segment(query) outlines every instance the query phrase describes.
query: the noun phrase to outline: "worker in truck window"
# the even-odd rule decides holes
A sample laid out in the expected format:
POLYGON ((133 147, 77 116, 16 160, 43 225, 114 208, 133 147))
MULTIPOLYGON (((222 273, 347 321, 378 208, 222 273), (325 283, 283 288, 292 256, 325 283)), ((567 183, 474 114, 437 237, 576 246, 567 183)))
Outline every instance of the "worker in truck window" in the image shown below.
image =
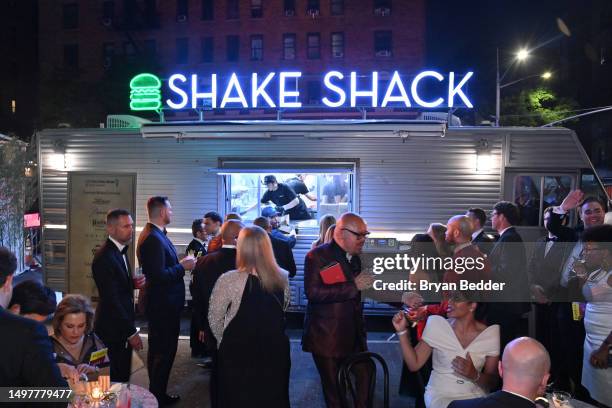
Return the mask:
POLYGON ((318 201, 316 196, 306 184, 306 174, 296 174, 296 176, 286 180, 286 183, 296 194, 305 196, 308 200, 313 201, 318 201))
POLYGON ((264 177, 264 183, 267 187, 268 191, 266 191, 261 199, 261 203, 265 204, 271 201, 276 205, 276 210, 282 214, 289 214, 291 220, 306 220, 311 218, 302 199, 298 197, 290 187, 283 183, 278 183, 276 177, 273 175, 268 175, 264 177))
POLYGON ((324 185, 322 194, 324 198, 324 204, 333 204, 344 203, 348 201, 348 184, 344 178, 340 175, 333 175, 331 179, 324 185))

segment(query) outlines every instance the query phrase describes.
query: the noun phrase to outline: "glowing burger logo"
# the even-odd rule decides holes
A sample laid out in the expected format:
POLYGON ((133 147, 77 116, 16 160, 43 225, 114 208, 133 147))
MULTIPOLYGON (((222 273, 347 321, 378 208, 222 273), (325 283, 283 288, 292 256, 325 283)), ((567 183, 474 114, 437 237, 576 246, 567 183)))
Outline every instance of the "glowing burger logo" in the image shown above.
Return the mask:
POLYGON ((162 105, 160 88, 162 84, 160 80, 157 76, 146 73, 135 76, 130 82, 130 106, 131 110, 141 110, 139 111, 151 110, 156 111, 160 109, 162 105))

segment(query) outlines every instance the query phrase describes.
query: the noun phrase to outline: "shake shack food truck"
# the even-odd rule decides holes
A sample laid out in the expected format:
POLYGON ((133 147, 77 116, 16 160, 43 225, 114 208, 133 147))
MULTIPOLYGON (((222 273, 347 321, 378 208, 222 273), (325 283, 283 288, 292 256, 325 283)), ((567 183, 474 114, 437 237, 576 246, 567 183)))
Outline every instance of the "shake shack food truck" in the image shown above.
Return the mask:
MULTIPOLYGON (((228 77, 175 74, 163 81, 149 73, 132 79, 130 97, 132 111, 153 110, 161 114, 191 108, 200 116, 188 121, 147 121, 134 116, 109 116, 105 128, 44 130, 38 134, 40 197, 42 212, 45 282, 56 290, 96 295, 90 267, 94 250, 105 239, 104 220, 108 208, 125 207, 135 214, 136 237, 147 221, 145 202, 152 195, 169 196, 174 214, 167 233, 180 254, 191 239, 191 222, 208 211, 239 212, 248 223, 258 216, 266 205, 259 202, 267 189, 262 180, 271 173, 281 183, 300 175, 314 201, 300 194, 312 219, 290 221, 297 229, 297 243, 293 250, 299 273, 291 281, 293 310, 303 310, 306 302, 303 286, 303 260, 318 232, 318 221, 324 214, 338 215, 348 210, 362 214, 371 233, 364 250, 395 253, 407 251, 411 236, 425 231, 431 222, 443 222, 473 206, 489 210, 500 198, 520 204, 522 216, 520 232, 530 241, 542 234, 542 209, 559 203, 573 187, 604 197, 603 187, 575 133, 566 128, 502 128, 453 126, 444 113, 429 121, 425 113, 410 119, 371 119, 365 114, 357 119, 286 119, 291 110, 301 108, 297 82, 300 72, 282 72, 250 76, 244 82, 234 74, 228 77), (284 112, 273 120, 229 120, 216 113, 231 108, 284 112)), ((321 108, 369 111, 394 106, 428 109, 443 107, 473 107, 466 90, 473 75, 426 71, 405 82, 396 72, 384 83, 374 71, 365 79, 354 74, 332 71, 323 76, 321 108)), ((369 313, 379 313, 386 307, 371 301, 367 304, 369 313)))

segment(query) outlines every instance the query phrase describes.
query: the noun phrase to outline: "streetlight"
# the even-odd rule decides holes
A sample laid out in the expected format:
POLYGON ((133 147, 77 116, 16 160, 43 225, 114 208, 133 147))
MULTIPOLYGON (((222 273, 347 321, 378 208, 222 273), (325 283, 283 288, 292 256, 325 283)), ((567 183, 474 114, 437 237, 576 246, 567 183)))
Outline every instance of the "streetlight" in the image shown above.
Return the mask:
POLYGON ((501 83, 507 74, 516 61, 521 62, 526 60, 530 54, 529 50, 524 48, 519 50, 515 55, 515 57, 503 74, 500 77, 499 62, 499 47, 496 50, 496 103, 495 126, 499 128, 500 114, 500 97, 501 89, 515 84, 531 78, 538 77, 547 80, 552 77, 552 73, 548 71, 541 74, 532 75, 504 84, 501 83))

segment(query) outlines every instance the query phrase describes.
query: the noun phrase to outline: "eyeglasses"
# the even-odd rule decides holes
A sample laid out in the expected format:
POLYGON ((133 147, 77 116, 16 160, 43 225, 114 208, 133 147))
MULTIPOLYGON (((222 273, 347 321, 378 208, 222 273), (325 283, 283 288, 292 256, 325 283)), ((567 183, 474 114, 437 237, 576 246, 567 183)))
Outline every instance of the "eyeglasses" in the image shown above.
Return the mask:
POLYGON ((359 233, 347 228, 342 228, 342 230, 347 231, 354 235, 359 239, 366 239, 370 233, 371 232, 367 231, 363 233, 359 233))

